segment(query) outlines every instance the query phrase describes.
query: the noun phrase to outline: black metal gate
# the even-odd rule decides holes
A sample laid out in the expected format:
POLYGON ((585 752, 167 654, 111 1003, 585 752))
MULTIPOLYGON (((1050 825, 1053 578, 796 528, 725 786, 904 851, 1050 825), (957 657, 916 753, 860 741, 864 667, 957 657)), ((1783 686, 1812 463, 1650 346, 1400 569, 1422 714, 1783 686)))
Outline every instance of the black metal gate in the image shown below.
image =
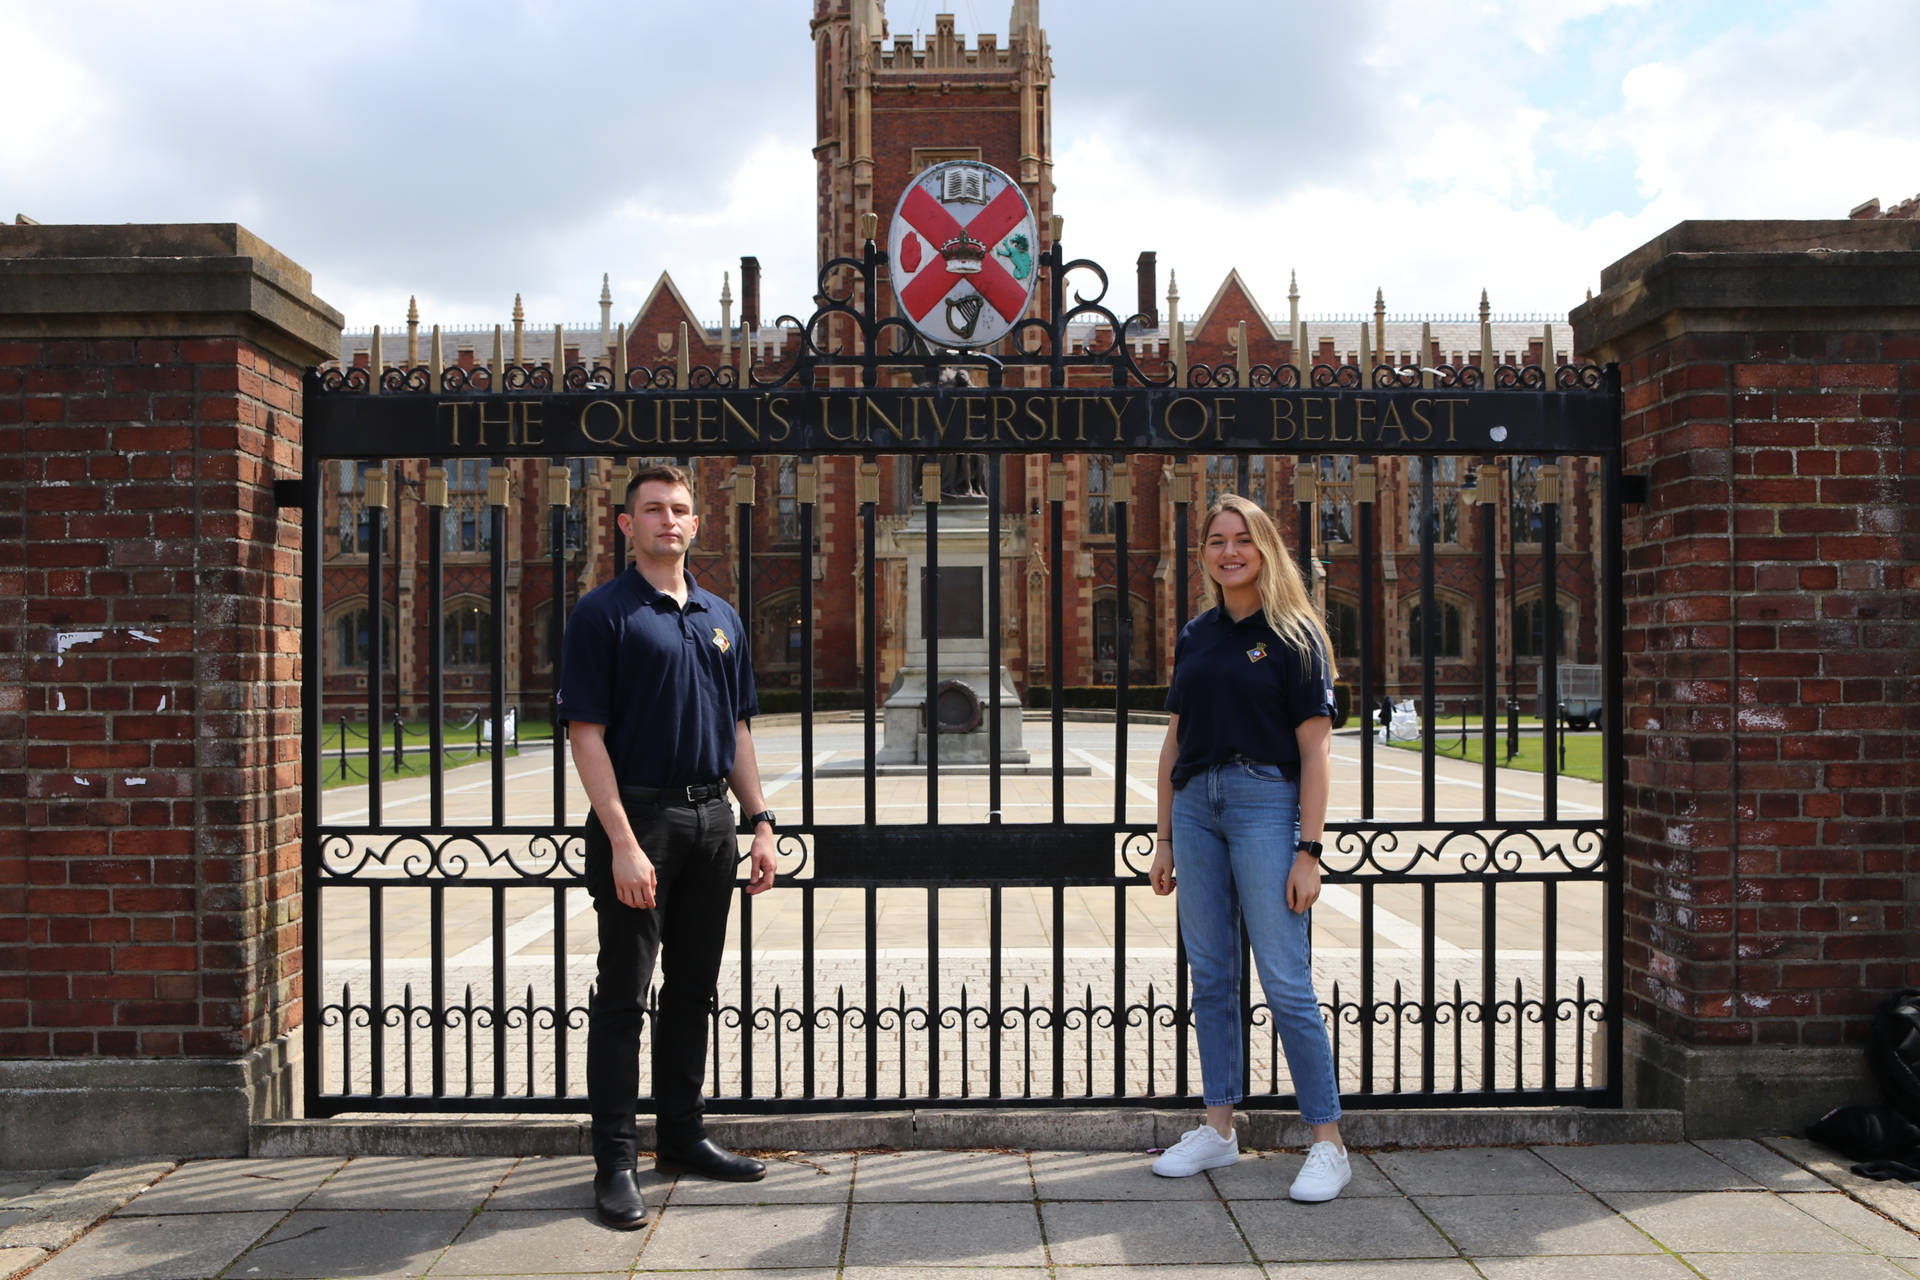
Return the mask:
MULTIPOLYGON (((1045 455, 1050 769, 1042 793, 996 764, 976 780, 940 767, 941 733, 925 734, 925 763, 903 779, 880 771, 876 543, 881 506, 872 467, 858 481, 863 709, 852 722, 815 711, 813 629, 802 627, 792 768, 776 887, 735 904, 739 938, 713 1008, 711 1105, 718 1112, 961 1105, 1197 1103, 1183 950, 1146 886, 1154 817, 1128 761, 1161 731, 1130 734, 1131 644, 1117 646, 1112 720, 1084 726, 1064 707, 1065 458, 1083 455, 1408 457, 1421 478, 1422 750, 1390 758, 1369 727, 1339 743, 1358 771, 1358 797, 1336 795, 1325 860, 1329 898, 1315 924, 1321 988, 1346 1101, 1359 1106, 1618 1104, 1620 1096, 1621 473, 1617 374, 1589 367, 1197 366, 1149 374, 1125 340, 1146 321, 1109 312, 1100 268, 1043 254, 1052 319, 1024 321, 1005 345, 1022 355, 932 352, 872 306, 883 258, 873 244, 822 272, 823 306, 792 329, 784 364, 701 367, 413 367, 314 371, 305 388, 304 940, 306 1111, 582 1111, 591 928, 568 931, 584 904, 580 823, 563 750, 509 745, 505 460, 551 458, 549 652, 557 664, 566 604, 567 458, 649 455, 736 460, 970 453, 1045 455), (1561 794, 1556 716, 1543 717, 1541 790, 1518 798, 1497 763, 1501 705, 1517 693, 1481 644, 1477 780, 1438 759, 1435 459, 1594 458, 1599 481, 1603 782, 1576 805, 1561 794), (426 522, 428 615, 425 742, 386 725, 391 639, 380 613, 390 577, 385 470, 371 472, 357 519, 371 619, 349 643, 365 684, 364 742, 326 716, 325 476, 388 459, 433 459, 406 518, 426 522), (473 634, 444 624, 448 541, 491 553, 473 634), (469 770, 449 739, 449 646, 487 669, 469 770), (452 512, 443 468, 478 459, 490 465, 486 502, 452 512), (1111 779, 1111 816, 1069 818, 1097 783, 1077 781, 1075 759, 1111 779), (420 782, 383 782, 381 762, 411 747, 429 760, 420 782), (819 765, 824 742, 865 765, 837 782, 819 765), (1385 807, 1380 789, 1418 772, 1418 797, 1385 807), (334 766, 366 772, 351 793, 322 789, 334 766), (1064 280, 1077 270, 1099 278, 1096 295, 1067 299, 1064 280), (1440 786, 1478 791, 1472 813, 1439 803, 1440 786), (843 812, 822 791, 859 785, 843 812)), ((1381 555, 1375 494, 1359 483, 1353 493, 1359 581, 1357 719, 1374 708, 1381 555)), ((1247 979, 1248 1106, 1292 1106, 1276 1031, 1247 979)), ((1198 583, 1188 544, 1194 477, 1172 476, 1174 600, 1191 608, 1198 583)), ((1483 618, 1495 617, 1497 503, 1481 502, 1483 618)), ((1555 584, 1559 494, 1539 493, 1541 581, 1555 584)), ((1130 492, 1111 493, 1120 601, 1127 601, 1130 492)), ((1002 467, 986 466, 988 546, 1002 545, 1002 467)), ((754 583, 754 524, 743 504, 736 539, 742 597, 754 583)), ((939 592, 928 592, 927 690, 940 687, 939 592)), ((801 546, 811 547, 822 514, 805 485, 793 494, 801 546)), ((937 574, 942 502, 933 490, 924 505, 929 571, 937 574)), ((990 680, 981 707, 999 760, 1002 690, 990 680)), ((1560 630, 1546 625, 1539 687, 1554 690, 1560 630)), ((990 573, 985 634, 1001 636, 1006 602, 990 573)), ((1314 507, 1303 502, 1295 542, 1303 559, 1314 554, 1314 507)), ((800 616, 815 614, 813 573, 798 574, 800 616)))

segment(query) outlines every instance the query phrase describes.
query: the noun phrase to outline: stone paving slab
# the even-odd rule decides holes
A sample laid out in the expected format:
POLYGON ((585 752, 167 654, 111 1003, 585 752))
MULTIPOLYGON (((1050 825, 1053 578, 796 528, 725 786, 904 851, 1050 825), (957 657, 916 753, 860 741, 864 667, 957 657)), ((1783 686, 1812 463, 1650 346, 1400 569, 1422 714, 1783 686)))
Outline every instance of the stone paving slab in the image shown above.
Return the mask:
POLYGON ((1536 1147, 1534 1152, 1579 1184, 1593 1191, 1716 1191, 1759 1188, 1759 1182, 1692 1143, 1649 1147, 1636 1143, 1579 1147, 1536 1147))
POLYGON ((1765 1139, 1765 1145, 1779 1154, 1802 1165, 1824 1181, 1845 1191, 1852 1197, 1912 1232, 1920 1233, 1920 1188, 1898 1181, 1876 1181, 1853 1174, 1850 1167, 1852 1162, 1844 1160, 1828 1149, 1807 1139, 1765 1139))
POLYGON ((891 1203, 853 1204, 847 1233, 845 1261, 848 1266, 932 1267, 937 1266, 1044 1266, 1046 1258, 1036 1206, 1030 1200, 1025 1203, 891 1203))
MULTIPOLYGON (((357 1276, 410 1277, 423 1275, 466 1226, 472 1215, 464 1210, 300 1210, 289 1215, 236 1263, 231 1274, 251 1280, 284 1280, 357 1276)), ((197 1218, 151 1220, 193 1223, 197 1218)))
POLYGON ((1252 1261, 1249 1249, 1225 1205, 1216 1200, 1209 1202, 1159 1202, 1065 1201, 1044 1203, 1041 1210, 1048 1248, 1057 1267, 1104 1264, 1241 1263, 1252 1261))
POLYGON ((1808 1256, 1789 1254, 1687 1254, 1684 1259, 1707 1280, 1909 1280, 1906 1272, 1886 1260, 1863 1255, 1827 1256, 1819 1258, 1816 1270, 1810 1270, 1808 1256))
MULTIPOLYGON (((1151 1173, 1151 1157, 1138 1152, 1109 1152, 1035 1151, 1029 1157, 1035 1191, 1041 1201, 1123 1201, 1213 1200, 1217 1192, 1205 1177, 1163 1178, 1151 1173)), ((1254 1163, 1254 1158, 1243 1156, 1242 1164, 1254 1163)))
POLYGON ((755 1206, 716 1205, 669 1208, 648 1228, 639 1269, 711 1269, 786 1267, 832 1267, 839 1263, 846 1215, 845 1205, 804 1204, 755 1206))
POLYGON ((1413 1195, 1506 1194, 1566 1194, 1576 1189, 1573 1183, 1531 1151, 1502 1148, 1466 1148, 1449 1150, 1376 1153, 1375 1162, 1400 1191, 1413 1195))
MULTIPOLYGON (((732 1204, 793 1204, 802 1203, 845 1204, 850 1196, 855 1158, 851 1155, 793 1153, 766 1157, 767 1176, 758 1183, 726 1183, 687 1175, 671 1181, 671 1202, 674 1206, 732 1204)), ((651 1204, 654 1197, 649 1189, 646 1196, 651 1204)))
POLYGON ((258 1212, 116 1219, 101 1224, 32 1273, 33 1280, 194 1280, 218 1274, 281 1219, 279 1212, 258 1212))
POLYGON ((1030 1201, 1034 1198, 1033 1181, 1025 1153, 962 1151, 908 1151, 860 1155, 854 1171, 853 1198, 856 1203, 914 1201, 963 1202, 1030 1201))
POLYGON ((1696 1140, 1693 1145, 1737 1170, 1757 1185, 1776 1191, 1825 1191, 1828 1185, 1816 1175, 1751 1139, 1723 1139, 1719 1140, 1696 1140))
POLYGON ((373 1157, 355 1159, 315 1192, 303 1207, 314 1210, 345 1210, 358 1209, 405 1210, 458 1209, 471 1211, 485 1201, 517 1162, 511 1158, 373 1157))
POLYGON ((198 1161, 186 1163, 136 1197, 119 1211, 119 1216, 220 1212, 287 1211, 298 1205, 347 1162, 340 1157, 277 1160, 229 1159, 198 1161))
POLYGON ((1610 1280, 1697 1280, 1693 1272, 1673 1256, 1661 1254, 1633 1256, 1569 1256, 1526 1258, 1494 1258, 1476 1259, 1476 1265, 1485 1280, 1594 1280, 1597 1276, 1610 1280))
POLYGON ((579 1210, 498 1210, 490 1208, 476 1215, 431 1269, 434 1276, 496 1276, 537 1263, 538 1272, 622 1272, 633 1265, 642 1250, 641 1233, 586 1229, 579 1210))
POLYGON ((1470 1195, 1414 1197, 1414 1203, 1462 1253, 1474 1258, 1500 1256, 1649 1254, 1660 1252, 1660 1247, 1590 1195, 1577 1192, 1571 1195, 1470 1195))
POLYGON ((1428 1221, 1413 1204, 1406 1201, 1376 1198, 1343 1200, 1305 1206, 1288 1200, 1252 1201, 1236 1204, 1234 1213, 1256 1257, 1262 1261, 1287 1262, 1335 1259, 1457 1258, 1458 1252, 1428 1221))
POLYGON ((1864 1253, 1865 1247, 1836 1232, 1783 1197, 1763 1192, 1735 1191, 1703 1192, 1639 1192, 1599 1191, 1602 1200, 1675 1254, 1744 1252, 1815 1254, 1864 1253))
MULTIPOLYGON (((486 1210, 548 1210, 571 1209, 582 1213, 592 1210, 594 1205, 592 1188, 595 1166, 592 1157, 530 1157, 516 1164, 485 1203, 486 1210)), ((649 1205, 658 1204, 665 1196, 672 1182, 647 1170, 639 1173, 639 1183, 649 1205)))

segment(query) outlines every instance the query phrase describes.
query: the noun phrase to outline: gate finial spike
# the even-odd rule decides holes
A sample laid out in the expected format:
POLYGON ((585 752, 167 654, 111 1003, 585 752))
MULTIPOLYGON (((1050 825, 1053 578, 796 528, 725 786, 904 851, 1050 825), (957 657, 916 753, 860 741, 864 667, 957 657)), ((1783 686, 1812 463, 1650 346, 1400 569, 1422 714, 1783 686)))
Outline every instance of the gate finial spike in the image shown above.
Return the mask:
POLYGON ((516 291, 512 315, 512 319, 516 322, 521 322, 525 319, 521 294, 516 291))
POLYGON ((603 273, 603 286, 601 295, 599 300, 604 304, 610 304, 612 301, 612 296, 610 290, 610 273, 603 273))

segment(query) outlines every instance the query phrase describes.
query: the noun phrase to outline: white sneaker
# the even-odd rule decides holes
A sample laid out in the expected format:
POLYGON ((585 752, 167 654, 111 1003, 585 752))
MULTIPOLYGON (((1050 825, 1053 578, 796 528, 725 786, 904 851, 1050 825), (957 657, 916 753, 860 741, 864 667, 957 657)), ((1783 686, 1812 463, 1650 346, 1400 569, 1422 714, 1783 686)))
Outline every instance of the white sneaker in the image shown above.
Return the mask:
POLYGON ((1346 1152, 1327 1141, 1312 1143, 1302 1168, 1291 1185, 1290 1195, 1293 1200, 1304 1202, 1332 1201, 1351 1180, 1350 1162, 1346 1152))
POLYGON ((1152 1165, 1152 1172, 1162 1177, 1185 1177, 1210 1169, 1228 1166, 1236 1163, 1240 1155, 1236 1134, 1223 1138, 1211 1125, 1203 1124, 1197 1128, 1187 1131, 1177 1143, 1162 1153, 1152 1165))

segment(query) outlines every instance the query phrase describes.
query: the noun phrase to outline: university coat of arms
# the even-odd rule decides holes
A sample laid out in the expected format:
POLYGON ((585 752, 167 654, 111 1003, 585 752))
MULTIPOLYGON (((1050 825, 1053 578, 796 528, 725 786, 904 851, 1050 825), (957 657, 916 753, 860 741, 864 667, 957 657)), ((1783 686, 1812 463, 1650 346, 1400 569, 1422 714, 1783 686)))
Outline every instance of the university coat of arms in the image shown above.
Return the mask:
POLYGON ((893 286, 904 316, 929 342, 952 347, 982 347, 997 341, 1020 319, 1034 292, 1039 240, 1034 215, 1018 185, 999 169, 973 161, 951 161, 933 165, 917 176, 902 195, 889 230, 889 253, 893 286))

